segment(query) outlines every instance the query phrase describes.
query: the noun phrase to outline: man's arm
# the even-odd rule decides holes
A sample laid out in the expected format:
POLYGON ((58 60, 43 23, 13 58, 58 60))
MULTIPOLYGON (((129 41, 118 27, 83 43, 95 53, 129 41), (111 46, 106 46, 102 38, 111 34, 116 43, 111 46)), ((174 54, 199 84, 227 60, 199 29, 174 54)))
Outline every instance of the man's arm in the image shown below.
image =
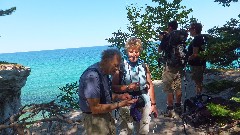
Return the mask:
POLYGON ((94 114, 98 114, 110 112, 115 109, 116 109, 120 107, 128 106, 136 102, 138 100, 136 99, 130 99, 124 100, 120 102, 117 102, 109 104, 100 104, 100 99, 96 98, 92 98, 90 99, 91 98, 87 99, 88 103, 90 107, 90 109, 93 115, 94 114))
POLYGON ((193 47, 193 53, 189 58, 189 60, 191 60, 197 57, 198 55, 199 47, 193 47))

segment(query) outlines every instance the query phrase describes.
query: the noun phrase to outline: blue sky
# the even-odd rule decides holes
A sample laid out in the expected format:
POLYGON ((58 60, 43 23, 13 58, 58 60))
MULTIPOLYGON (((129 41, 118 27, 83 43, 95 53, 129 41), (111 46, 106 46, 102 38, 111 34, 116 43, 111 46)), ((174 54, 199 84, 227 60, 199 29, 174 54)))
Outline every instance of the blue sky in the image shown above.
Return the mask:
MULTIPOLYGON (((0 17, 0 53, 22 52, 31 51, 46 50, 70 48, 76 48, 90 46, 94 46, 109 45, 105 39, 112 36, 112 33, 120 29, 125 31, 128 23, 125 7, 132 3, 138 3, 139 5, 152 4, 151 0, 0 0, 0 9, 4 10, 16 5, 17 9, 12 15, 0 17)), ((240 14, 240 2, 234 3, 229 7, 223 7, 217 3, 212 2, 215 0, 183 0, 183 4, 188 8, 193 8, 193 15, 198 18, 204 26, 204 31, 217 25, 221 26, 231 18, 237 18, 237 15, 240 14)))

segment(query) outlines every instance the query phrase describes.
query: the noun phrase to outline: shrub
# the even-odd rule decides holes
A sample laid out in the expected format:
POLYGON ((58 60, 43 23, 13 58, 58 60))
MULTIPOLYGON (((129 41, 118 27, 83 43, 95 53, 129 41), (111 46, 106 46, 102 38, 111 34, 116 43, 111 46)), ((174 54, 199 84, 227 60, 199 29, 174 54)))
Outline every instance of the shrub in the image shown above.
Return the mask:
POLYGON ((79 85, 77 81, 75 82, 66 84, 65 86, 59 88, 60 92, 61 91, 60 95, 57 96, 58 100, 59 99, 58 103, 62 106, 66 108, 79 109, 78 100, 79 100, 78 97, 78 87, 79 85))

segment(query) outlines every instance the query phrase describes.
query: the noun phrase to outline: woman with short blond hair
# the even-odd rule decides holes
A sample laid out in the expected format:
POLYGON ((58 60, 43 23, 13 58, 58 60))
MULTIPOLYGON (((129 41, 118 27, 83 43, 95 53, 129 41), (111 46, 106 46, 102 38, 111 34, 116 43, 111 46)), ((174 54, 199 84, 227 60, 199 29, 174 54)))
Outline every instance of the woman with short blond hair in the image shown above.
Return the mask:
POLYGON ((153 112, 157 118, 158 112, 157 112, 153 82, 152 84, 149 68, 139 57, 142 51, 142 43, 140 39, 134 37, 129 39, 126 43, 125 47, 127 55, 127 58, 125 58, 119 72, 116 72, 113 77, 112 88, 114 92, 119 93, 117 92, 124 93, 128 93, 134 97, 132 98, 138 98, 138 102, 135 106, 127 107, 123 107, 119 109, 120 115, 120 125, 119 127, 120 131, 119 135, 133 134, 135 129, 135 133, 140 134, 148 134, 149 130, 150 118, 150 114, 153 112), (136 121, 136 124, 133 124, 134 120, 136 121), (137 117, 134 115, 138 115, 137 117), (133 107, 138 107, 136 108, 133 107))

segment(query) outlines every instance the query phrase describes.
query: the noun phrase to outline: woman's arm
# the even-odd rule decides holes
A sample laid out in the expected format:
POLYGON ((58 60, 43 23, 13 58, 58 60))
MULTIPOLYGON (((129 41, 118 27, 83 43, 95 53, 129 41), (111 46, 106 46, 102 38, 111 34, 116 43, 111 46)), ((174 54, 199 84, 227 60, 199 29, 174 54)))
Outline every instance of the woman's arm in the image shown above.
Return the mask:
POLYGON ((139 84, 140 83, 136 82, 126 85, 121 85, 120 82, 120 78, 121 80, 120 75, 120 71, 118 71, 113 75, 112 84, 112 90, 115 92, 127 92, 129 90, 136 90, 139 88, 139 84))
POLYGON ((148 91, 150 95, 151 103, 151 109, 154 114, 155 112, 155 117, 157 117, 158 113, 156 105, 156 101, 155 96, 154 87, 152 82, 151 77, 150 71, 148 66, 146 64, 147 74, 147 81, 149 84, 149 90, 148 91))
POLYGON ((151 101, 151 103, 156 103, 155 96, 154 88, 151 78, 150 72, 148 66, 146 66, 147 72, 147 81, 149 85, 149 90, 148 91, 150 95, 151 101))
POLYGON ((113 75, 112 84, 112 90, 115 92, 123 92, 128 90, 129 86, 130 85, 123 85, 119 84, 120 82, 120 76, 119 78, 120 74, 120 71, 118 71, 113 75))

